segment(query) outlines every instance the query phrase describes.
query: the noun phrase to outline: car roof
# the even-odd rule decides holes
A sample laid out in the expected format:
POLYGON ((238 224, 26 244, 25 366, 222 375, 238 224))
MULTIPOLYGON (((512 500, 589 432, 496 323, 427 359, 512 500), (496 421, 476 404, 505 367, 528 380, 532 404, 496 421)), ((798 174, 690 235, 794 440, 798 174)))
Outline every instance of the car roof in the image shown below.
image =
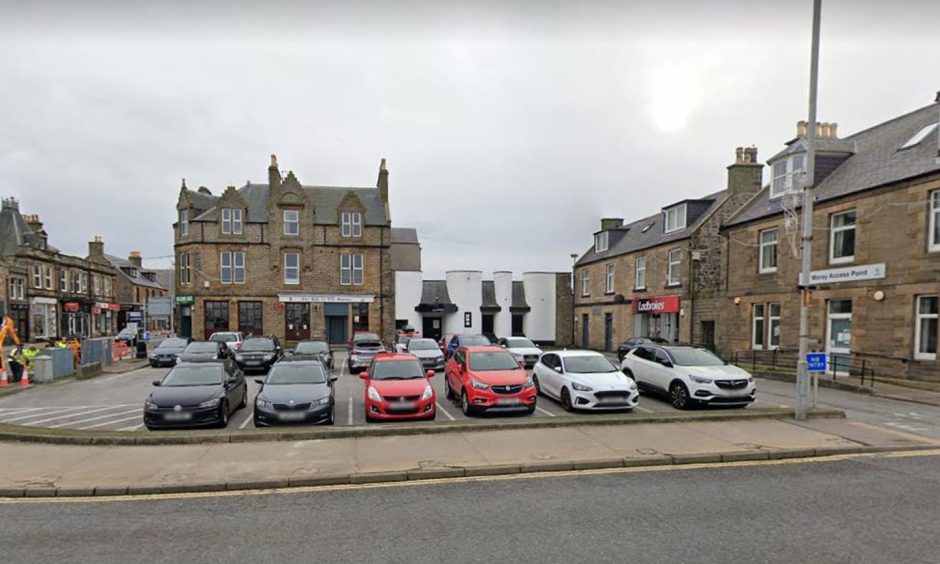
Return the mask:
POLYGON ((486 352, 505 351, 505 348, 495 345, 472 345, 470 346, 460 347, 465 350, 469 353, 478 352, 486 352))
POLYGON ((596 351, 588 350, 563 350, 559 351, 550 351, 545 354, 556 354, 562 357, 579 356, 584 356, 588 355, 595 356, 605 356, 604 354, 596 351))
POLYGON ((408 353, 394 352, 383 352, 385 353, 380 353, 375 356, 373 362, 386 362, 391 361, 414 360, 418 359, 413 355, 408 353))
POLYGON ((322 367, 323 363, 317 358, 315 358, 300 356, 302 357, 287 357, 280 360, 275 365, 283 363, 296 364, 305 364, 314 365, 322 367))
POLYGON ((199 361, 183 361, 173 366, 173 368, 182 367, 204 366, 208 364, 215 364, 221 366, 225 364, 225 359, 206 359, 199 361))

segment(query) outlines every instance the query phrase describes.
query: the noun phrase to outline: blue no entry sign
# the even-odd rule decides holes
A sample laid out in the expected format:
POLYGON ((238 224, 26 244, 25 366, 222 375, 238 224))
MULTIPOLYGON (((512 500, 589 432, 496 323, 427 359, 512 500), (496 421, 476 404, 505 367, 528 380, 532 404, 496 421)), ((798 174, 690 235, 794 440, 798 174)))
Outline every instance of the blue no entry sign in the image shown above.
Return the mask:
POLYGON ((809 372, 826 372, 827 368, 827 353, 807 353, 806 358, 809 372))

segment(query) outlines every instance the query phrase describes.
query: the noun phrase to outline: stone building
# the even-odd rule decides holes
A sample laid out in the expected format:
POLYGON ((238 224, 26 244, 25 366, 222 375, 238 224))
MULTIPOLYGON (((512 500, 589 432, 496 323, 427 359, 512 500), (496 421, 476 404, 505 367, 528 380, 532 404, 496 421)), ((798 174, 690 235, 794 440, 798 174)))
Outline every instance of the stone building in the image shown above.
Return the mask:
POLYGON ((141 254, 136 251, 131 251, 127 259, 104 253, 104 243, 99 237, 89 244, 89 259, 102 264, 110 264, 116 274, 115 297, 120 306, 116 321, 118 331, 124 329, 128 323, 137 323, 139 327, 149 331, 168 330, 167 323, 150 318, 147 314, 148 300, 153 297, 167 297, 168 291, 157 279, 157 274, 154 270, 143 268, 141 254))
POLYGON ((48 235, 38 215, 24 215, 20 213, 18 201, 12 198, 3 200, 0 212, 0 262, 5 279, 2 308, 5 315, 11 316, 20 339, 33 341, 64 337, 90 337, 112 335, 115 331, 115 322, 119 306, 114 299, 115 274, 113 269, 108 265, 64 254, 48 243, 48 235))
POLYGON ((612 350, 621 342, 631 337, 657 337, 672 341, 694 342, 714 347, 718 327, 725 247, 719 235, 720 224, 761 189, 762 166, 757 163, 757 148, 737 148, 735 162, 728 167, 727 189, 696 199, 689 199, 671 204, 655 214, 626 224, 619 218, 602 218, 599 232, 594 233, 594 245, 576 261, 575 272, 573 336, 575 344, 599 350, 612 350))
MULTIPOLYGON (((810 337, 816 349, 830 353, 830 370, 857 373, 863 369, 887 376, 940 380, 940 364, 937 359, 938 299, 940 292, 940 144, 937 133, 940 103, 932 104, 843 138, 838 138, 836 124, 817 124, 819 141, 815 171, 815 198, 811 288, 809 304, 810 337)), ((806 163, 805 122, 799 123, 796 137, 786 143, 786 148, 768 161, 772 174, 770 185, 722 227, 728 244, 727 285, 718 337, 719 348, 726 354, 742 351, 794 351, 798 346, 800 261, 798 257, 800 220, 787 212, 798 200, 793 197, 800 191, 806 163)))
POLYGON ((173 225, 175 241, 177 325, 179 333, 203 340, 216 331, 239 330, 247 334, 274 334, 289 343, 312 338, 325 338, 335 344, 347 342, 354 331, 372 330, 390 341, 394 336, 394 280, 391 263, 392 232, 389 199, 388 172, 383 158, 375 187, 303 186, 291 171, 283 177, 273 154, 266 184, 249 183, 238 189, 230 187, 217 196, 204 187, 194 191, 182 186, 177 203, 178 219, 173 225))

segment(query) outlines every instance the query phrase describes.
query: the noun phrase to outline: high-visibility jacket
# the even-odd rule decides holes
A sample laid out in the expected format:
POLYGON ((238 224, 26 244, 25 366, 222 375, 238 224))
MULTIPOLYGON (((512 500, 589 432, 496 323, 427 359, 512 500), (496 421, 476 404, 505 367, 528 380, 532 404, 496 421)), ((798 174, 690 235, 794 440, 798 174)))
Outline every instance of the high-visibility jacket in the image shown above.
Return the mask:
POLYGON ((27 367, 28 369, 32 370, 33 366, 33 362, 35 358, 39 353, 38 349, 30 348, 22 352, 22 356, 23 362, 27 367))

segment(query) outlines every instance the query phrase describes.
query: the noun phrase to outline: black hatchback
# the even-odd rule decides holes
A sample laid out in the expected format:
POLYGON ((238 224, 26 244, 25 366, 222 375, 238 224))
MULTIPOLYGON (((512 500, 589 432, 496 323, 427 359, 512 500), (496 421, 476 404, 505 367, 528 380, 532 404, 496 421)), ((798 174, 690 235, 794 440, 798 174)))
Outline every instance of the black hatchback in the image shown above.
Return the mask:
POLYGON ((276 337, 251 337, 243 341, 241 350, 234 355, 235 361, 242 370, 246 372, 258 371, 259 372, 266 372, 284 355, 280 343, 276 337))
POLYGON ((332 376, 320 360, 287 360, 277 363, 271 370, 265 380, 256 380, 262 387, 255 398, 254 423, 256 427, 280 424, 303 424, 320 423, 330 425, 334 423, 334 383, 337 378, 332 376))
POLYGON ((213 426, 226 427, 233 412, 247 405, 247 385, 242 371, 231 361, 184 363, 176 365, 162 380, 153 381, 154 388, 145 402, 144 423, 147 429, 213 426))

